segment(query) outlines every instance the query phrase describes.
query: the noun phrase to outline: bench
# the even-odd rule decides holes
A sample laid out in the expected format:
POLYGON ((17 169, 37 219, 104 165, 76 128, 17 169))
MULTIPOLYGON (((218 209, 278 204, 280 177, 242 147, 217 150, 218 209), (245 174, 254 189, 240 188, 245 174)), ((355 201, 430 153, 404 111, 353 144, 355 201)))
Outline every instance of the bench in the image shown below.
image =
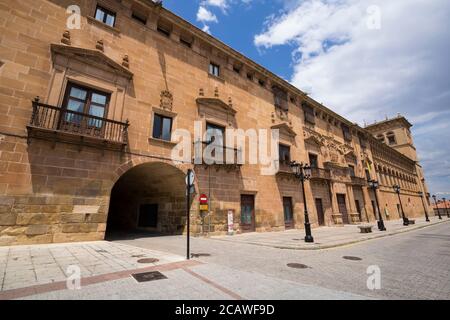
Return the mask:
POLYGON ((372 231, 373 226, 371 225, 362 225, 357 227, 360 229, 360 233, 371 233, 372 231))

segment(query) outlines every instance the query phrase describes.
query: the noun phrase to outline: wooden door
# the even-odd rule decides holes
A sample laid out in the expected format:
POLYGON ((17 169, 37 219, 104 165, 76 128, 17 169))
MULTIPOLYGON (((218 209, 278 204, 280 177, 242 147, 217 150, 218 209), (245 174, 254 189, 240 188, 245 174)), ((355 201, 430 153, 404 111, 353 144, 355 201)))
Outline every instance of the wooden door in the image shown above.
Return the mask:
POLYGON ((255 231, 255 220, 254 199, 254 195, 241 195, 241 230, 244 232, 250 232, 255 231))
POLYGON ((288 229, 293 228, 294 226, 293 212, 292 199, 291 197, 283 197, 283 207, 285 224, 285 228, 288 229))
POLYGON ((318 198, 315 199, 315 204, 318 217, 318 222, 320 226, 325 226, 325 220, 323 206, 322 199, 318 198))
POLYGON ((342 215, 342 219, 344 224, 349 224, 348 212, 347 210, 345 196, 344 194, 337 194, 337 199, 339 211, 342 215))

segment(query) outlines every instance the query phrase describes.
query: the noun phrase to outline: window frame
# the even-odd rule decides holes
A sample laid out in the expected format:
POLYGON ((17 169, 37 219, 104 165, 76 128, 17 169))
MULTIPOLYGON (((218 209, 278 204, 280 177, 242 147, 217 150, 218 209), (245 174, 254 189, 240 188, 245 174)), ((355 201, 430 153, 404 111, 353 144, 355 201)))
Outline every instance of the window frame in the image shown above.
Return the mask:
POLYGON ((133 20, 138 22, 145 26, 146 25, 147 25, 148 18, 146 17, 140 16, 140 14, 133 10, 131 14, 131 17, 133 20))
POLYGON ((345 141, 350 142, 353 140, 353 136, 351 132, 351 130, 349 126, 345 124, 342 124, 341 127, 343 133, 344 139, 345 141))
POLYGON ((171 142, 173 125, 173 117, 157 113, 154 113, 153 118, 152 135, 151 135, 153 139, 161 140, 164 141, 171 142), (170 122, 169 135, 169 139, 164 139, 163 135, 164 131, 164 120, 169 118, 170 122), (160 118, 161 123, 160 125, 159 136, 155 136, 155 131, 156 125, 155 127, 156 119, 160 118))
POLYGON ((302 106, 303 111, 304 115, 305 122, 310 124, 315 125, 316 123, 315 119, 316 117, 315 115, 315 111, 313 107, 306 103, 303 103, 302 106))
POLYGON ((205 143, 208 145, 212 144, 215 142, 213 141, 209 141, 208 138, 208 130, 212 129, 214 130, 218 130, 222 132, 222 145, 217 144, 216 146, 223 147, 227 146, 226 145, 225 139, 226 135, 226 127, 210 122, 206 122, 205 129, 206 127, 206 139, 205 143))
POLYGON ((309 164, 311 168, 315 169, 319 168, 319 166, 318 155, 313 153, 308 153, 308 158, 309 164), (311 161, 312 158, 315 159, 315 164, 316 164, 314 167, 313 162, 314 161, 311 161))
POLYGON ((106 8, 103 6, 99 4, 98 3, 95 10, 94 19, 110 27, 114 28, 116 24, 117 17, 117 13, 111 10, 106 8), (108 24, 107 22, 107 18, 108 16, 112 16, 114 18, 113 23, 112 25, 108 24), (102 11, 104 15, 103 19, 101 20, 97 18, 97 13, 98 11, 102 11))
MULTIPOLYGON (((72 99, 83 103, 83 110, 81 113, 89 117, 89 116, 99 117, 97 116, 93 115, 89 113, 91 106, 97 106, 103 107, 104 111, 103 116, 98 118, 107 119, 108 114, 110 101, 111 101, 111 93, 96 89, 85 85, 81 85, 77 83, 69 81, 66 86, 63 100, 61 109, 63 113, 67 113, 67 110, 74 112, 79 112, 77 111, 69 110, 68 105, 69 100, 72 99), (70 93, 73 88, 75 88, 86 92, 86 96, 85 100, 80 99, 75 97, 71 97, 70 93), (107 97, 104 105, 92 101, 92 97, 93 93, 107 97)), ((105 122, 101 121, 102 126, 91 126, 87 124, 88 127, 96 127, 97 129, 101 129, 105 122)), ((69 121, 65 121, 62 116, 59 122, 71 122, 69 121)))
POLYGON ((212 62, 209 63, 208 73, 213 76, 218 77, 220 77, 221 71, 220 69, 220 65, 216 63, 212 62), (217 74, 214 72, 217 71, 217 74))
POLYGON ((285 144, 279 143, 279 160, 280 164, 284 164, 286 165, 290 164, 292 158, 291 155, 291 146, 285 144), (282 159, 281 154, 282 156, 282 151, 283 149, 288 151, 287 154, 289 159, 288 160, 282 159))

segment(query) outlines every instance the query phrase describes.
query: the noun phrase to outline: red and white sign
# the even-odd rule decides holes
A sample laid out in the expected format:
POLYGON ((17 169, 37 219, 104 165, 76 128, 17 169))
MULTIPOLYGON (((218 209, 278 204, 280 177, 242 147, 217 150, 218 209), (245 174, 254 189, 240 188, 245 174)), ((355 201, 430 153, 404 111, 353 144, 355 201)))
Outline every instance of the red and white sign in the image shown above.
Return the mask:
POLYGON ((203 195, 200 195, 199 200, 200 204, 207 204, 208 202, 208 198, 205 194, 201 194, 203 195))

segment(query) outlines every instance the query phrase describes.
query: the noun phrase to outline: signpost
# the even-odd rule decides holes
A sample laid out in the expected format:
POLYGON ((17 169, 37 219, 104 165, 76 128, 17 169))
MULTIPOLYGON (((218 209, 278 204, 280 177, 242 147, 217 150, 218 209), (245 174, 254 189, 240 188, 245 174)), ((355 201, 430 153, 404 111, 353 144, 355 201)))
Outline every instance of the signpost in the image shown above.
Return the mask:
POLYGON ((200 207, 200 211, 208 211, 209 209, 208 202, 208 198, 205 194, 201 194, 199 198, 200 207))
POLYGON ((190 258, 190 203, 191 187, 194 185, 195 177, 194 171, 192 169, 188 169, 188 171, 186 177, 186 202, 187 228, 187 260, 191 259, 190 258))

